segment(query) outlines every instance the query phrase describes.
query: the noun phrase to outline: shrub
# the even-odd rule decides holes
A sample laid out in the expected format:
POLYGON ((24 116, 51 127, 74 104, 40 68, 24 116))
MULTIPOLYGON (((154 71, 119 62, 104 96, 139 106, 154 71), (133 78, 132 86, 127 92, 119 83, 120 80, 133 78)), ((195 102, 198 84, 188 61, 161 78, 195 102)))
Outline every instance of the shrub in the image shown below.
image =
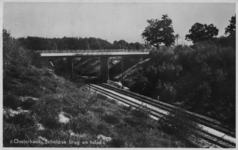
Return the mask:
MULTIPOLYGON (((79 109, 77 108, 72 107, 74 106, 70 106, 68 107, 63 107, 63 111, 70 114, 74 116, 77 116, 79 112, 79 109)), ((75 105, 75 107, 76 107, 76 106, 75 105)))
POLYGON ((30 83, 25 83, 27 84, 22 84, 20 88, 17 92, 19 93, 16 93, 20 96, 26 96, 39 97, 40 95, 39 87, 37 87, 33 85, 30 83))
POLYGON ((176 93, 177 93, 176 90, 170 82, 166 82, 162 85, 158 85, 158 89, 160 92, 160 98, 159 100, 166 102, 171 103, 175 101, 176 93))
POLYGON ((39 62, 39 59, 36 59, 37 54, 36 54, 32 51, 24 49, 17 40, 11 37, 10 32, 4 29, 3 30, 3 63, 4 77, 7 75, 4 73, 7 73, 10 67, 14 66, 12 65, 20 64, 24 66, 28 66, 28 65, 32 64, 33 61, 35 65, 36 64, 38 64, 35 62, 39 62), (34 62, 33 60, 34 57, 34 62))
POLYGON ((108 134, 110 132, 109 129, 108 125, 105 123, 100 123, 96 125, 95 135, 96 134, 108 134))
POLYGON ((97 95, 93 94, 91 95, 85 95, 85 96, 82 100, 84 104, 84 107, 82 109, 82 113, 85 114, 88 112, 97 101, 98 99, 97 95))
MULTIPOLYGON (((139 122, 135 119, 131 117, 127 117, 123 118, 123 121, 130 125, 132 127, 137 127, 135 126, 139 125, 140 122, 139 122)), ((120 124, 117 126, 121 125, 123 124, 120 124)))
POLYGON ((46 76, 47 77, 44 77, 43 81, 42 79, 42 84, 41 85, 48 89, 52 92, 55 93, 56 91, 57 86, 58 86, 56 81, 51 78, 46 76))
POLYGON ((6 147, 23 147, 36 146, 34 145, 29 143, 23 144, 15 144, 10 141, 16 139, 23 140, 33 140, 37 137, 37 133, 35 127, 33 126, 24 126, 22 127, 18 125, 11 124, 4 122, 3 125, 3 146, 6 147))
POLYGON ((35 122, 34 117, 32 115, 24 113, 19 113, 21 114, 16 114, 15 116, 11 117, 9 117, 6 121, 12 124, 15 124, 21 126, 34 126, 35 122))
POLYGON ((92 132, 93 132, 92 124, 90 120, 90 119, 85 116, 86 117, 77 117, 72 119, 71 122, 70 126, 72 130, 79 133, 92 132))
POLYGON ((92 107, 92 109, 91 110, 98 114, 103 114, 105 111, 105 109, 101 107, 92 107))
POLYGON ((107 123, 112 124, 116 124, 120 121, 117 116, 115 116, 112 114, 105 114, 102 116, 102 120, 103 118, 107 123))
POLYGON ((33 114, 37 114, 35 115, 39 116, 39 122, 43 124, 45 126, 51 129, 54 129, 60 127, 60 124, 58 120, 58 116, 61 108, 62 107, 60 101, 49 96, 50 97, 45 97, 43 98, 35 104, 32 108, 33 114))
POLYGON ((109 146, 112 147, 124 147, 125 143, 123 140, 124 139, 118 138, 113 138, 111 142, 110 140, 109 146))
POLYGON ((37 102, 31 98, 28 98, 28 99, 21 103, 22 110, 23 109, 28 110, 29 109, 37 102))
POLYGON ((17 109, 18 106, 19 108, 21 101, 20 103, 20 99, 19 101, 18 99, 14 94, 8 93, 10 94, 7 94, 3 96, 3 106, 5 107, 9 107, 13 109, 17 109))

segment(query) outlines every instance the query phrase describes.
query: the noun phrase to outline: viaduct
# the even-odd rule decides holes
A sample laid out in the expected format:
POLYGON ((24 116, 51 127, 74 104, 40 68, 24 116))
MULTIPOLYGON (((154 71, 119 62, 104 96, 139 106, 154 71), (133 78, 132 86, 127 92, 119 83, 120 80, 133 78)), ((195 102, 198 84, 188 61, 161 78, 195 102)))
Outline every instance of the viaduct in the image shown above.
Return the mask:
POLYGON ((107 73, 109 73, 108 68, 109 70, 108 58, 111 57, 117 57, 119 56, 123 58, 123 56, 129 56, 143 58, 143 57, 148 55, 150 51, 150 49, 140 49, 142 50, 134 49, 127 50, 123 49, 112 50, 108 49, 110 50, 38 50, 39 54, 40 52, 40 57, 45 58, 67 58, 68 70, 71 75, 73 72, 73 58, 78 57, 100 57, 100 78, 102 82, 107 82, 109 74, 107 73))

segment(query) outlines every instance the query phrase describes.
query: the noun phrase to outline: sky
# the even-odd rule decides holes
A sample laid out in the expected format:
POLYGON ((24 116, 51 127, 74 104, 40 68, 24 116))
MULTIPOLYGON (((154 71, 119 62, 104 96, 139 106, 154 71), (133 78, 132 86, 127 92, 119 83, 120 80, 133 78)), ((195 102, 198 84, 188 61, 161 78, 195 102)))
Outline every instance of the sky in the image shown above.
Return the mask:
POLYGON ((162 15, 167 14, 171 18, 175 34, 179 34, 180 36, 179 41, 178 39, 179 44, 190 44, 192 43, 185 40, 185 35, 189 33, 189 29, 197 22, 203 24, 214 24, 219 30, 218 36, 224 35, 225 29, 229 24, 229 21, 236 11, 235 3, 218 2, 208 3, 195 2, 191 3, 172 2, 168 3, 156 1, 145 2, 131 1, 127 2, 123 1, 117 2, 82 2, 4 2, 3 7, 3 28, 10 30, 11 35, 14 37, 25 37, 29 36, 48 37, 80 37, 84 38, 89 37, 101 38, 110 42, 117 41, 122 39, 128 42, 138 42, 143 43, 144 41, 141 35, 144 30, 148 25, 147 20, 152 19, 161 19, 162 15))

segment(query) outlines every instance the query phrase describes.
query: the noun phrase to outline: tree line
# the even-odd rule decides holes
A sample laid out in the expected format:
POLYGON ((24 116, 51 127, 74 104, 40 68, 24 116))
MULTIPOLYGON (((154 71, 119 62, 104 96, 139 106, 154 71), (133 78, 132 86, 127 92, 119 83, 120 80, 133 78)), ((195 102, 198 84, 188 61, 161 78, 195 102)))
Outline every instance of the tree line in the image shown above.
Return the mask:
MULTIPOLYGON (((189 32, 185 37, 186 40, 194 42, 193 43, 193 44, 205 41, 212 41, 223 46, 231 46, 235 49, 235 43, 236 15, 235 15, 231 17, 230 24, 225 28, 225 32, 223 36, 219 37, 217 37, 219 31, 215 25, 211 24, 210 25, 204 24, 198 23, 198 22, 193 25, 189 31, 189 32)), ((174 32, 172 21, 168 16, 169 15, 162 15, 162 16, 161 20, 157 19, 146 20, 149 24, 145 29, 142 34, 143 39, 149 44, 154 47, 159 48, 162 44, 168 47, 170 47, 174 45, 175 44, 175 40, 179 38, 179 35, 174 32)))
POLYGON ((98 38, 91 37, 89 38, 73 37, 53 38, 32 37, 29 36, 25 38, 24 37, 16 39, 27 49, 34 50, 90 50, 109 49, 140 49, 144 48, 144 44, 143 46, 142 44, 137 42, 133 43, 129 43, 124 40, 115 41, 111 43, 106 40, 105 40, 98 38))

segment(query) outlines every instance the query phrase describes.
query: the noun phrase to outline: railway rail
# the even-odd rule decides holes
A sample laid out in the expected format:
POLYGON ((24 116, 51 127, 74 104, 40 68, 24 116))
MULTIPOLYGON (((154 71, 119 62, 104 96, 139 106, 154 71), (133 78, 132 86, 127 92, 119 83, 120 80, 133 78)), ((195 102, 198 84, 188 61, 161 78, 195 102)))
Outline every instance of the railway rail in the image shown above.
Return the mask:
MULTIPOLYGON (((147 107, 150 111, 150 115, 153 117, 157 118, 161 118, 171 112, 178 107, 177 107, 173 105, 162 102, 159 101, 133 92, 127 91, 117 88, 111 86, 106 84, 100 84, 96 85, 94 84, 90 84, 90 88, 110 97, 123 103, 127 105, 129 105, 135 108, 140 108, 142 103, 147 106, 147 107)), ((235 140, 235 130, 229 128, 229 127, 225 126, 220 122, 216 120, 200 115, 187 111, 183 110, 182 113, 186 114, 191 121, 193 121, 203 128, 201 128, 197 129, 196 134, 199 138, 204 140, 216 147, 227 148, 232 148, 236 147, 235 140)), ((193 142, 195 141, 190 141, 193 142)))

